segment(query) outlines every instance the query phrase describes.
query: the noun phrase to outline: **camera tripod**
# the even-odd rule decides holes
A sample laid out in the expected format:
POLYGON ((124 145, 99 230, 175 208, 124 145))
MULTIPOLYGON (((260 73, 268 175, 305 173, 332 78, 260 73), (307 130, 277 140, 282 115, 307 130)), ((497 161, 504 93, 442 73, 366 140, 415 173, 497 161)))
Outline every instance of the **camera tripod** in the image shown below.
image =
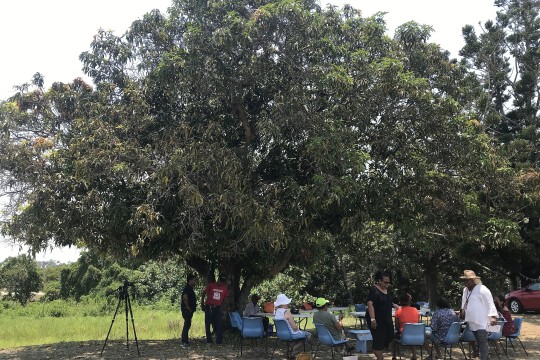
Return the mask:
POLYGON ((133 286, 133 284, 127 281, 124 281, 124 284, 118 288, 118 303, 110 326, 104 343, 101 352, 101 357, 102 355, 108 340, 113 325, 117 314, 121 304, 124 303, 125 310, 126 332, 126 345, 128 351, 129 349, 129 335, 128 310, 131 317, 131 321, 133 330, 134 337, 137 349, 138 357, 140 354, 134 321, 131 304, 129 297, 128 288, 129 286, 133 286))

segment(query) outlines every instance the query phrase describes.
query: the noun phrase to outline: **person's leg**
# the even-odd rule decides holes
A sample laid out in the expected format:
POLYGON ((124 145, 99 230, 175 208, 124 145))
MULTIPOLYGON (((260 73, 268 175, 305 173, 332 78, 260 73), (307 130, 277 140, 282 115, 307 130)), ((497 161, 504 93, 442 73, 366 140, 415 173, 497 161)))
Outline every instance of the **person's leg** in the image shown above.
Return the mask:
POLYGON ((372 345, 372 349, 375 356, 377 360, 383 360, 383 351, 385 347, 385 343, 386 329, 383 328, 382 325, 374 329, 368 324, 368 327, 371 332, 372 338, 373 338, 372 345))
POLYGON ((416 346, 411 346, 412 350, 412 359, 416 359, 416 346))
POLYGON ((400 336, 399 334, 396 334, 393 340, 392 347, 392 359, 396 358, 397 356, 398 340, 399 342, 400 336))
POLYGON ((436 356, 438 357, 442 357, 440 350, 440 348, 438 344, 436 343, 438 342, 435 342, 433 343, 436 351, 436 356))
POLYGON ((210 327, 212 323, 213 319, 212 318, 212 310, 209 306, 205 307, 205 325, 206 339, 207 343, 211 343, 213 342, 212 337, 212 333, 210 327))
POLYGON ((187 310, 182 310, 182 314, 184 321, 184 323, 182 331, 181 340, 183 344, 189 344, 189 335, 188 337, 189 331, 191 326, 193 313, 187 310))
POLYGON ((489 351, 487 337, 487 331, 485 330, 479 330, 477 331, 473 331, 478 347, 478 350, 480 357, 481 360, 489 360, 489 351))
POLYGON ((216 308, 216 310, 214 316, 214 330, 216 334, 216 343, 220 345, 223 341, 223 315, 220 308, 216 308))

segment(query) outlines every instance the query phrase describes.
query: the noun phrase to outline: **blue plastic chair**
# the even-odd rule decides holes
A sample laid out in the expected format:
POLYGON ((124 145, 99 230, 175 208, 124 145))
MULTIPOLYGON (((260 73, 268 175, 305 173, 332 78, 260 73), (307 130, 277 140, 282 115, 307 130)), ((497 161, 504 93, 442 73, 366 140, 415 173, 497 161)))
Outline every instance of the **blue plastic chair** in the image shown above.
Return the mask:
MULTIPOLYGON (((296 342, 303 341, 304 343, 304 352, 305 350, 305 342, 307 339, 306 337, 298 338, 293 338, 291 330, 290 330, 286 320, 274 319, 274 324, 277 338, 282 341, 285 341, 287 346, 286 351, 286 356, 288 360, 292 349, 292 344, 296 342)), ((277 346, 277 341, 276 345, 273 349, 271 359, 273 358, 274 353, 277 346)))
POLYGON ((228 312, 231 329, 230 335, 227 338, 227 342, 231 337, 232 336, 239 335, 240 333, 240 329, 237 324, 234 314, 234 312, 228 312))
MULTIPOLYGON (((465 357, 465 359, 469 359, 468 358, 465 351, 464 344, 466 342, 469 346, 471 342, 472 343, 476 342, 476 338, 475 338, 473 333, 468 324, 465 327, 465 328, 460 337, 459 343, 463 353, 465 357)), ((472 360, 472 356, 469 350, 469 355, 471 355, 472 360)))
POLYGON ((229 313, 232 330, 238 335, 233 345, 233 349, 235 348, 237 343, 239 342, 241 337, 242 327, 243 322, 242 317, 239 312, 235 311, 229 313))
MULTIPOLYGON (((354 304, 354 311, 357 312, 363 312, 367 311, 367 307, 366 304, 362 303, 358 304, 354 304)), ((361 329, 364 328, 364 323, 363 319, 365 318, 359 316, 355 316, 355 328, 359 327, 358 326, 358 322, 360 322, 360 327, 361 329)))
MULTIPOLYGON (((243 319, 241 332, 240 343, 240 355, 242 355, 243 349, 243 339, 251 339, 253 345, 253 340, 260 339, 265 339, 266 341, 262 317, 247 317, 243 319)), ((267 345, 265 341, 265 354, 267 351, 267 345)))
POLYGON ((317 333, 318 342, 319 342, 314 355, 313 359, 315 359, 320 345, 322 344, 330 347, 331 349, 332 359, 334 359, 334 348, 339 346, 343 346, 345 344, 350 340, 335 340, 329 330, 322 324, 314 323, 317 333))
MULTIPOLYGON (((447 351, 449 354, 449 358, 452 359, 452 349, 454 344, 459 344, 460 340, 461 330, 461 322, 454 322, 450 327, 446 336, 444 340, 436 343, 439 345, 444 347, 444 359, 446 359, 447 351)), ((435 342, 432 342, 430 353, 432 359, 433 357, 433 347, 435 342)))
POLYGON ((396 342, 398 349, 398 353, 401 360, 400 346, 419 346, 421 351, 421 359, 423 356, 423 345, 425 341, 425 324, 421 323, 404 323, 403 330, 401 336, 396 342))
MULTIPOLYGON (((502 328, 505 322, 506 321, 498 321, 499 328, 499 332, 490 333, 488 336, 488 345, 490 342, 493 346, 498 359, 500 359, 497 343, 500 343, 503 336, 502 333, 502 328)), ((501 347, 506 356, 507 358, 508 356, 505 349, 501 343, 501 347)))
POLYGON ((366 311, 367 307, 366 308, 366 304, 362 303, 358 304, 354 304, 355 312, 361 312, 366 311))
POLYGON ((525 349, 523 344, 519 338, 520 334, 520 332, 523 320, 522 318, 514 318, 513 320, 515 325, 516 331, 515 333, 511 335, 505 336, 505 348, 507 353, 508 351, 508 342, 511 345, 514 352, 516 351, 513 343, 513 340, 518 340, 528 358, 528 354, 525 349))

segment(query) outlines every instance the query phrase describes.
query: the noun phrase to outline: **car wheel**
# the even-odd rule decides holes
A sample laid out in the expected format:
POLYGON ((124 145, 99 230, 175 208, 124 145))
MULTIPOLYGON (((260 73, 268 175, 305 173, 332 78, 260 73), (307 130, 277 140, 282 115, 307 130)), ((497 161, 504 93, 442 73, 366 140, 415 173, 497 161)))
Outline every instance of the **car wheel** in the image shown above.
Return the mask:
POLYGON ((509 307, 512 312, 513 313, 518 314, 516 313, 521 313, 523 310, 523 308, 521 304, 518 300, 514 299, 512 299, 509 303, 509 307))

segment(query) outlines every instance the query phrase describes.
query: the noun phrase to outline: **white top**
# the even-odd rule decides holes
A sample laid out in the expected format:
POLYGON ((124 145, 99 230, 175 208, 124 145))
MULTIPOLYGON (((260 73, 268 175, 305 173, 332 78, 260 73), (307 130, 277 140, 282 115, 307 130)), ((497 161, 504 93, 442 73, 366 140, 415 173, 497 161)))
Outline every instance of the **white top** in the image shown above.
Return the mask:
POLYGON ((288 327, 292 334, 296 334, 301 333, 301 330, 300 329, 296 330, 293 330, 290 325, 287 319, 286 320, 284 316, 287 309, 288 310, 287 308, 276 308, 275 310, 274 319, 277 320, 285 320, 285 323, 286 321, 288 327))
POLYGON ((462 309, 465 309, 466 314, 465 321, 468 322, 472 331, 485 330, 487 325, 490 321, 490 316, 497 316, 498 314, 494 304, 492 295, 489 289, 485 286, 481 284, 477 284, 470 292, 466 286, 464 289, 462 299, 462 309), (469 297, 467 306, 465 306, 467 297, 469 297))

